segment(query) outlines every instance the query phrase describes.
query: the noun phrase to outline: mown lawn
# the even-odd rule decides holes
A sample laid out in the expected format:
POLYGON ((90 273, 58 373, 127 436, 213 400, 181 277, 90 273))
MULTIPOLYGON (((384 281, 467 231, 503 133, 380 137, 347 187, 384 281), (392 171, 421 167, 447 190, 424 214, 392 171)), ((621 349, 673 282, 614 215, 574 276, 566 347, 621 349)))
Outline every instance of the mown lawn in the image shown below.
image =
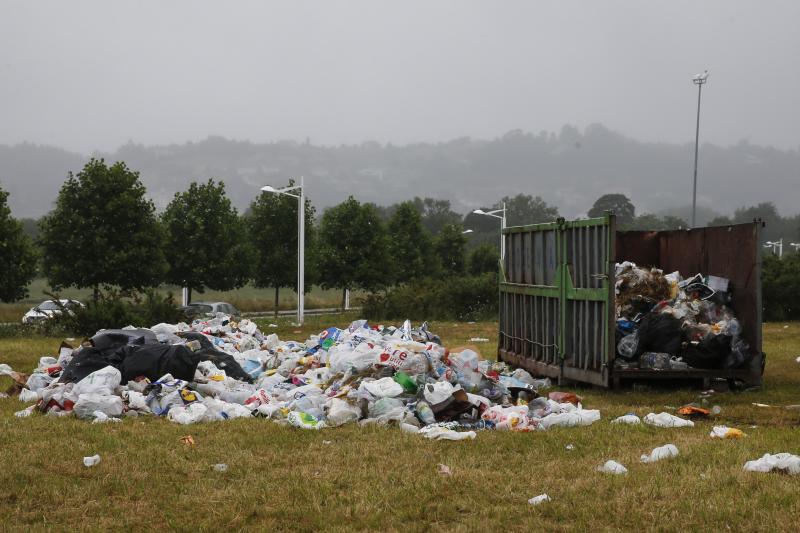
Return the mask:
MULTIPOLYGON (((800 507, 800 476, 744 473, 741 465, 768 452, 800 453, 800 410, 785 409, 788 404, 800 404, 800 323, 764 325, 765 351, 769 354, 763 391, 715 394, 708 404, 723 408, 715 420, 701 421, 694 428, 672 429, 611 425, 609 420, 627 412, 660 412, 698 399, 699 389, 659 389, 639 385, 619 392, 570 388, 583 395, 586 408, 600 408, 603 419, 587 428, 564 428, 532 433, 481 432, 473 442, 433 442, 389 428, 346 427, 315 432, 292 429, 259 419, 183 427, 160 419, 127 419, 116 425, 92 425, 75 419, 52 419, 40 415, 18 420, 12 414, 24 406, 15 398, 0 401, 0 530, 176 529, 181 530, 378 530, 382 531, 475 530, 590 531, 637 530, 678 531, 796 531, 800 507), (675 443, 681 452, 677 458, 645 466, 638 456, 666 443, 675 443), (714 441, 707 435, 715 423, 742 428, 749 436, 739 441, 714 441), (611 476, 594 470, 609 458, 629 467, 627 476, 611 476), (102 464, 91 469, 83 467, 82 456, 100 453, 102 464), (546 492, 553 501, 534 507, 527 504, 528 498, 546 492), (181 445, 180 436, 193 435, 196 446, 181 445), (226 463, 230 469, 223 474, 212 470, 215 463, 226 463), (438 474, 438 463, 450 466, 452 476, 438 474), (772 405, 757 408, 752 402, 772 405)), ((0 341, 0 361, 28 372, 39 356, 55 352, 61 339, 4 339, 0 341)), ((491 342, 474 344, 486 357, 494 357, 496 323, 461 324, 433 323, 449 347, 469 344, 469 337, 488 337, 491 342)), ((283 321, 277 331, 284 338, 300 338, 329 324, 344 325, 350 317, 315 318, 300 330, 283 321)))

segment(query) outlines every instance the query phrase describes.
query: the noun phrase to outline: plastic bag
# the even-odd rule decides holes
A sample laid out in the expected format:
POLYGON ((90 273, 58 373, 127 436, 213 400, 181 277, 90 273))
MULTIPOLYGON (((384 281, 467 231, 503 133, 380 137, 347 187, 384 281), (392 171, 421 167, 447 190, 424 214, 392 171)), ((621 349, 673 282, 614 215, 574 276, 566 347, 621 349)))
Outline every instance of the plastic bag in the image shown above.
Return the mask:
POLYGON ((613 460, 610 460, 605 463, 596 469, 600 472, 614 474, 618 475, 627 474, 628 472, 627 468, 621 464, 613 460))
POLYGON ((745 471, 760 472, 769 472, 773 470, 779 470, 793 475, 800 474, 800 457, 796 455, 785 453, 772 454, 766 453, 759 459, 746 462, 743 468, 745 471))
POLYGON ((326 423, 330 426, 337 427, 349 423, 358 421, 361 413, 359 407, 339 398, 331 398, 326 403, 326 408, 327 412, 326 423))
POLYGON ((686 420, 664 412, 658 414, 650 413, 644 417, 644 422, 649 425, 666 428, 687 427, 694 427, 694 422, 690 420, 686 420))
POLYGON ((80 395, 78 400, 73 407, 73 411, 78 418, 88 419, 95 418, 94 411, 99 411, 110 417, 120 416, 123 411, 123 402, 121 397, 113 395, 107 395, 91 393, 85 393, 80 395))
POLYGON ((678 456, 679 452, 677 448, 673 443, 654 448, 650 454, 645 454, 641 456, 641 461, 644 463, 651 463, 673 457, 678 456))
POLYGON ((121 372, 112 366, 107 366, 90 374, 76 384, 73 389, 73 393, 78 396, 89 393, 97 395, 113 395, 115 390, 121 383, 121 372))
POLYGON ((600 410, 584 410, 580 409, 572 412, 553 414, 548 415, 541 419, 538 425, 544 429, 558 426, 562 427, 587 426, 601 419, 600 410))
POLYGON ((628 424, 632 425, 636 424, 640 424, 641 422, 640 418, 634 414, 630 413, 619 417, 611 421, 611 423, 616 424, 628 424))
POLYGON ((196 423, 202 420, 208 409, 202 402, 194 402, 188 405, 183 405, 173 406, 169 411, 167 416, 170 421, 185 425, 196 423))

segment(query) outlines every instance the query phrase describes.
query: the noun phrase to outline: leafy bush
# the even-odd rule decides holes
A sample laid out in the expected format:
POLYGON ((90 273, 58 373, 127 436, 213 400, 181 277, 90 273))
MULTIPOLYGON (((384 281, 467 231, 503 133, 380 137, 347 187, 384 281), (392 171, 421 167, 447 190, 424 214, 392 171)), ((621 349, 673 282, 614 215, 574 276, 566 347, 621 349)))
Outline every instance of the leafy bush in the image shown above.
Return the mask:
POLYGON ((364 316, 371 320, 399 319, 428 320, 472 320, 493 319, 497 318, 499 293, 497 274, 485 274, 480 276, 460 277, 442 280, 428 278, 398 286, 383 293, 369 295, 365 300, 362 309, 364 316))
POLYGON ((765 321, 800 320, 800 254, 794 253, 785 256, 781 259, 771 254, 765 254, 763 262, 762 277, 762 292, 764 311, 763 317, 765 321))

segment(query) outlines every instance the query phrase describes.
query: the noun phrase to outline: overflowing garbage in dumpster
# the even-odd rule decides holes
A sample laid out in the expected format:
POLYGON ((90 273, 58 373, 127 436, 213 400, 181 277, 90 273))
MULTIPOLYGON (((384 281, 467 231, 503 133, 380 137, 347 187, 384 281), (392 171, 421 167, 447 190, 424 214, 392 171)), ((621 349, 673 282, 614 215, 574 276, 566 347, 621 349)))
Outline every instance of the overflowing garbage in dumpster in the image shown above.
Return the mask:
POLYGON ((740 337, 742 329, 731 308, 732 299, 727 278, 698 274, 684 279, 678 271, 667 274, 656 268, 643 268, 627 261, 616 265, 615 296, 617 324, 617 358, 615 364, 619 369, 632 368, 659 370, 738 368, 750 358, 749 345, 740 337))
POLYGON ((248 319, 237 322, 222 314, 210 320, 176 324, 159 324, 148 329, 102 330, 75 349, 63 342, 57 357, 42 357, 33 373, 27 376, 0 364, 0 373, 11 376, 25 401, 36 402, 16 415, 22 417, 39 411, 51 416, 75 416, 101 423, 127 416, 155 415, 182 424, 256 416, 309 430, 348 424, 391 424, 431 439, 461 440, 475 437, 475 430, 489 429, 519 431, 543 430, 556 426, 586 426, 601 418, 598 410, 583 409, 580 396, 555 390, 542 397, 537 392, 551 385, 549 379, 534 379, 528 372, 481 359, 473 350, 449 351, 425 324, 414 329, 408 320, 401 327, 369 326, 365 320, 354 321, 347 329, 329 328, 303 342, 280 340, 276 334, 264 334, 248 319))

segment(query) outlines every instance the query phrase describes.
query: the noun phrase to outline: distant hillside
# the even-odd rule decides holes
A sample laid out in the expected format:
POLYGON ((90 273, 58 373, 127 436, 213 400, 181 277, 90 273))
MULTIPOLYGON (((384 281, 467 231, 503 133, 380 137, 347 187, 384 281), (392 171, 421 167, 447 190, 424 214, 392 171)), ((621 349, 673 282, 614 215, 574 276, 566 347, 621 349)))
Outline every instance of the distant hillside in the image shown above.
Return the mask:
MULTIPOLYGON (((463 212, 473 207, 490 205, 503 196, 520 192, 541 196, 568 217, 584 214, 598 196, 608 191, 628 194, 640 212, 660 212, 691 203, 693 145, 642 143, 622 136, 595 124, 582 132, 566 125, 559 134, 512 131, 495 140, 457 139, 436 144, 386 145, 370 142, 354 146, 327 147, 289 142, 257 144, 212 137, 201 142, 163 146, 126 145, 109 154, 98 154, 110 161, 123 160, 132 168, 140 171, 149 193, 161 209, 176 191, 185 189, 191 181, 212 177, 224 179, 234 204, 243 210, 262 184, 284 185, 289 177, 305 176, 309 196, 318 209, 333 205, 352 195, 363 201, 388 204, 417 196, 451 199, 454 208, 463 212)), ((701 145, 698 203, 718 213, 730 213, 737 207, 772 200, 786 215, 800 210, 800 155, 796 150, 784 151, 742 143, 729 147, 701 145)), ((67 172, 79 170, 88 157, 50 147, 24 144, 0 147, 0 183, 11 192, 10 201, 15 217, 36 217, 48 211, 67 172)))

